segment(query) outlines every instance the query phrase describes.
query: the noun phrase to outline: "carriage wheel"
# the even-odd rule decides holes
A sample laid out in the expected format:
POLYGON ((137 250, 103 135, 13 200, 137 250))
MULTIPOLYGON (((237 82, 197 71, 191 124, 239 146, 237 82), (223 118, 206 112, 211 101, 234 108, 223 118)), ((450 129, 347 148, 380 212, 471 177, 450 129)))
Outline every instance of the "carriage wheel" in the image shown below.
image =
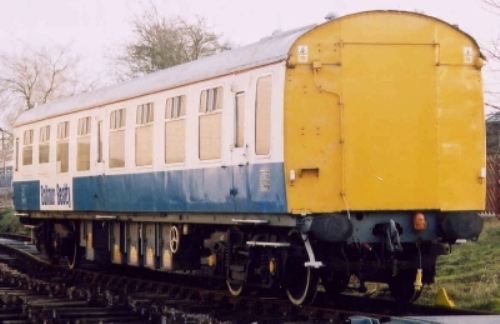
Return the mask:
POLYGON ((297 231, 293 231, 289 234, 291 243, 291 250, 292 256, 287 260, 285 268, 287 273, 287 286, 286 290, 289 300, 295 305, 309 305, 314 302, 317 292, 317 287, 319 279, 318 270, 311 267, 305 267, 304 263, 307 261, 307 256, 304 251, 302 238, 297 231))
POLYGON ((317 292, 318 277, 317 270, 310 267, 304 267, 304 260, 296 260, 288 263, 286 268, 290 273, 290 280, 286 290, 289 300, 295 305, 309 305, 314 302, 317 292))
POLYGON ((77 228, 75 222, 71 221, 68 226, 68 228, 72 233, 69 239, 65 239, 65 244, 67 244, 66 255, 68 263, 68 267, 71 269, 75 269, 80 261, 81 255, 81 250, 79 246, 77 228))
POLYGON ((240 296, 243 294, 244 290, 244 286, 241 284, 237 284, 231 283, 227 280, 226 279, 226 284, 231 295, 236 296, 240 296))

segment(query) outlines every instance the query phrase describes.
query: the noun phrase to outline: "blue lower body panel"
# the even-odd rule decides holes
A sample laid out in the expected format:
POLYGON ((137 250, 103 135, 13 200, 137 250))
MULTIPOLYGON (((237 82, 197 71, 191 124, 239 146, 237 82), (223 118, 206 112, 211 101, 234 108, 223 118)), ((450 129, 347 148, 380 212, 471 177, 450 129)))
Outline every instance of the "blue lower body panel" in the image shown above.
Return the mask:
MULTIPOLYGON (((133 174, 80 177, 74 178, 72 183, 73 205, 73 210, 79 211, 126 212, 199 212, 222 213, 287 213, 283 163, 264 164, 221 167, 187 170, 133 174)), ((37 180, 32 182, 19 182, 14 184, 17 210, 40 210, 40 184, 37 180), (17 195, 21 194, 18 200, 17 195)))
POLYGON ((25 210, 40 210, 40 181, 24 181, 22 182, 14 182, 13 185, 14 199, 14 203, 16 210, 20 211, 25 210))

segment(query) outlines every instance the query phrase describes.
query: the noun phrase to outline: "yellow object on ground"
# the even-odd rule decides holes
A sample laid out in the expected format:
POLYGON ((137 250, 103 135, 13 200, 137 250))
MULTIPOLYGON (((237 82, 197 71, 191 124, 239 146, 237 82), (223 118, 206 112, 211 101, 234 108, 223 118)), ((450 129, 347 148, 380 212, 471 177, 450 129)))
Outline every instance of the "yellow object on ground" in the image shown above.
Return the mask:
POLYGON ((435 306, 447 308, 455 308, 455 303, 451 300, 449 298, 446 292, 445 288, 440 288, 436 296, 435 302, 435 306))

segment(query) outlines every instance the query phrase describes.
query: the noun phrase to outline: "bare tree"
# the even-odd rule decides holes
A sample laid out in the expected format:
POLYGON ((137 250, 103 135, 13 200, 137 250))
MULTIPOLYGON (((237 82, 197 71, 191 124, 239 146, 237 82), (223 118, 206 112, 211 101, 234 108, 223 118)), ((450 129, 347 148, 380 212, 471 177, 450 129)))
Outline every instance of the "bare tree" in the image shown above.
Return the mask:
POLYGON ((131 78, 147 74, 190 61, 222 51, 227 47, 221 40, 221 36, 211 31, 208 27, 205 18, 197 17, 193 23, 179 17, 168 18, 160 14, 156 6, 151 1, 148 7, 139 15, 133 18, 132 24, 134 39, 123 47, 120 54, 115 57, 115 61, 122 67, 121 77, 131 78))
MULTIPOLYGON (((500 88, 499 90, 500 82, 500 31, 488 44, 483 44, 482 49, 489 61, 487 67, 492 79, 489 83, 486 92, 486 106, 493 109, 500 110, 500 88)), ((496 16, 500 17, 500 0, 482 0, 486 7, 486 9, 496 16)))
POLYGON ((9 132, 17 117, 22 111, 31 109, 38 104, 43 104, 64 97, 70 96, 85 89, 89 89, 95 83, 85 83, 79 70, 81 60, 79 56, 74 54, 70 45, 52 45, 36 48, 24 44, 17 53, 0 53, 0 120, 0 161, 12 160, 13 139, 9 132))
MULTIPOLYGON (((13 144, 12 135, 9 130, 13 124, 15 119, 15 115, 11 112, 10 108, 12 107, 12 100, 7 92, 0 92, 0 112, 1 114, 0 119, 3 119, 4 121, 0 126, 0 167, 2 167, 4 161, 8 161, 12 160, 12 152, 13 144)), ((1 176, 0 178, 0 184, 1 182, 1 176)))
POLYGON ((17 105, 17 112, 27 109, 31 109, 37 104, 43 104, 55 99, 72 95, 77 91, 81 83, 77 76, 77 69, 80 59, 77 55, 73 54, 69 45, 44 47, 37 49, 25 45, 19 54, 7 54, 5 53, 0 55, 0 90, 3 94, 8 96, 11 102, 17 105))

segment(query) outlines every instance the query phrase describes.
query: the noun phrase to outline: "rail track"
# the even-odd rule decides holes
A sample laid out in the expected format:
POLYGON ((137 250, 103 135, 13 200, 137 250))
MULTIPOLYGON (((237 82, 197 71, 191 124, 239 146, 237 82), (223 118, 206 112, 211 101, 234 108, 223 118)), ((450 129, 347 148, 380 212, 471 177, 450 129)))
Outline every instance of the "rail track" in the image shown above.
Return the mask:
POLYGON ((388 300, 362 298, 353 296, 343 296, 333 303, 326 301, 321 293, 316 304, 306 307, 293 307, 284 296, 264 296, 258 292, 237 298, 232 296, 224 289, 221 282, 180 274, 159 273, 143 269, 82 263, 80 269, 70 270, 63 263, 56 265, 49 263, 36 249, 29 237, 0 234, 0 319, 1 323, 154 323, 303 323, 311 322, 344 323, 351 321, 356 324, 353 316, 363 316, 389 323, 396 318, 402 320, 408 316, 441 316, 486 315, 475 311, 443 309, 413 305, 402 307, 388 300))

